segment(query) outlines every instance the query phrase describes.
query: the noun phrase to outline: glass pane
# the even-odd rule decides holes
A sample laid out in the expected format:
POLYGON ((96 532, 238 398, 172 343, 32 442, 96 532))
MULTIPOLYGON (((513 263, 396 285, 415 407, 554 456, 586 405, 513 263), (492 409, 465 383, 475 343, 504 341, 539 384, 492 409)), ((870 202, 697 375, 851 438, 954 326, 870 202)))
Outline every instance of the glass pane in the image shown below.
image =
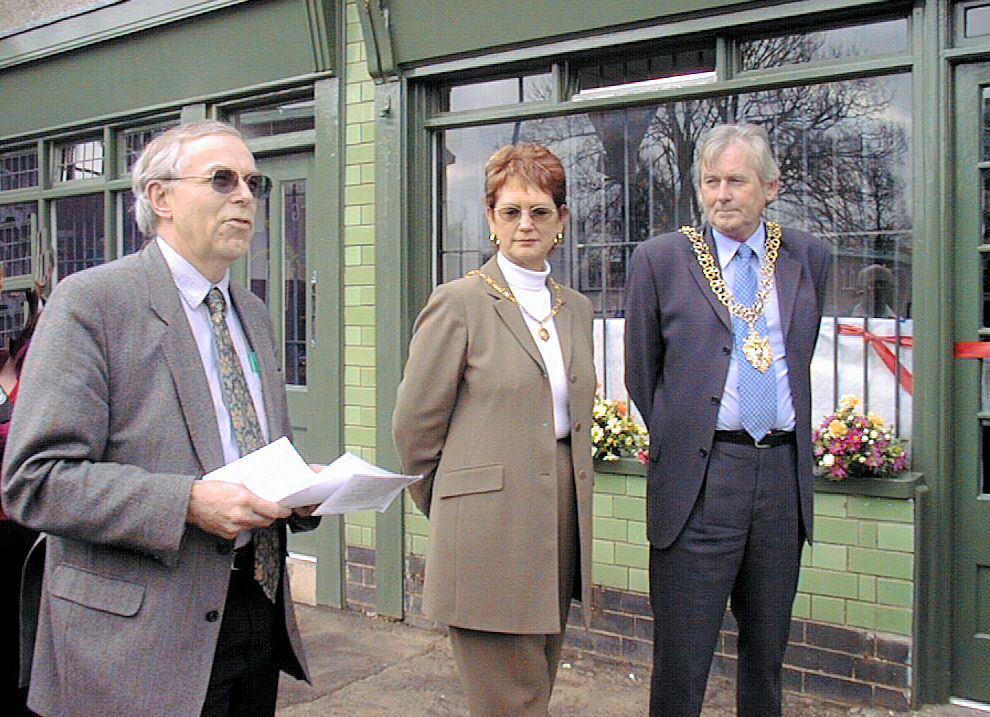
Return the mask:
POLYGON ((171 127, 177 125, 177 121, 170 121, 154 125, 128 129, 120 131, 119 140, 122 149, 121 156, 123 164, 122 173, 130 173, 136 161, 145 147, 151 140, 171 127))
POLYGON ((990 161, 990 88, 984 88, 982 93, 983 99, 983 110, 982 119, 983 123, 982 132, 982 161, 990 161))
POLYGON ((739 43, 741 70, 764 69, 818 61, 905 51, 908 45, 908 23, 906 17, 879 22, 807 33, 791 34, 739 43))
MULTIPOLYGON (((990 494, 990 426, 985 423, 981 426, 982 440, 981 482, 980 491, 983 494, 990 494)), ((990 596, 990 589, 986 592, 990 596)))
POLYGON ((976 37, 990 34, 990 5, 979 6, 966 8, 964 23, 966 37, 976 37))
POLYGON ((249 272, 250 290, 269 305, 269 267, 270 243, 271 193, 267 193, 257 199, 257 207, 255 219, 255 232, 251 241, 249 260, 249 272))
POLYGON ((983 302, 982 325, 985 327, 990 327, 990 254, 981 253, 980 257, 982 265, 983 283, 983 302))
POLYGON ((6 291, 0 294, 0 346, 6 347, 9 340, 16 337, 24 326, 28 307, 24 290, 18 291, 6 291))
POLYGON ((275 103, 232 112, 228 116, 228 121, 240 130, 246 138, 264 137, 298 131, 315 129, 315 102, 311 99, 275 103))
POLYGON ((0 259, 6 276, 30 275, 32 271, 31 256, 32 218, 36 217, 37 207, 35 201, 0 205, 0 259))
POLYGON ((10 190, 38 186, 38 150, 32 147, 7 150, 0 153, 0 191, 10 190))
POLYGON ((715 49, 713 45, 674 51, 667 54, 656 54, 655 50, 647 54, 610 59, 602 59, 578 65, 575 69, 578 85, 578 96, 583 92, 597 88, 615 87, 654 80, 695 75, 715 71, 715 49))
POLYGON ((54 204, 54 219, 56 230, 56 263, 58 279, 61 279, 79 270, 104 263, 104 203, 102 194, 80 196, 57 200, 54 204))
POLYGON ((448 110, 453 111, 475 109, 485 107, 552 99, 553 77, 551 73, 514 77, 454 86, 448 89, 448 110))
POLYGON ((123 217, 121 233, 121 256, 137 252, 145 245, 146 239, 139 229, 134 215, 134 195, 130 192, 118 194, 118 206, 127 206, 123 211, 123 217))
POLYGON ((104 174, 104 147, 102 139, 95 138, 74 141, 67 143, 56 144, 53 148, 53 164, 55 180, 60 182, 99 177, 104 174))
MULTIPOLYGON (((514 141, 542 142, 561 159, 567 174, 569 215, 563 244, 550 258, 555 277, 591 298, 601 323, 595 330, 601 341, 620 335, 627 261, 635 245, 653 235, 701 221, 692 176, 693 151, 703 132, 717 123, 750 121, 767 127, 781 167, 781 196, 768 209, 768 219, 815 233, 831 245, 834 253, 832 286, 826 298, 826 319, 816 355, 815 417, 831 411, 842 393, 855 393, 904 435, 910 434, 912 320, 911 316, 911 84, 909 75, 895 75, 736 95, 444 131, 438 156, 444 185, 440 211, 439 279, 446 282, 476 268, 492 254, 483 202, 483 165, 494 149, 514 141)), ((610 341, 599 367, 621 370, 621 341, 610 341)), ((622 386, 621 376, 599 376, 604 386, 622 386)))
POLYGON ((285 381, 291 385, 306 385, 306 348, 307 325, 306 302, 307 280, 306 249, 306 180, 283 183, 284 256, 285 295, 284 299, 285 343, 285 381))

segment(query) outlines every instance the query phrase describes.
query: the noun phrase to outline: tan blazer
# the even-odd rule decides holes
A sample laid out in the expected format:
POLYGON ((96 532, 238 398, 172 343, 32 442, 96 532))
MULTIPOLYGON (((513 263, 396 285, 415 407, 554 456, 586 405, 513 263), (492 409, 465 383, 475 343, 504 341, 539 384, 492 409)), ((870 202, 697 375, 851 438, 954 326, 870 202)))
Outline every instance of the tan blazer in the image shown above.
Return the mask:
MULTIPOLYGON (((417 319, 393 417, 393 434, 404 472, 427 476, 410 490, 414 501, 431 520, 423 601, 425 615, 448 625, 495 632, 552 634, 561 632, 558 598, 555 451, 552 392, 540 353, 517 305, 498 293, 479 277, 465 277, 437 287, 417 319)), ((564 287, 564 301, 555 320, 569 383, 569 410, 580 541, 580 593, 586 622, 591 615, 591 498, 594 485, 589 426, 596 382, 593 364, 592 307, 587 297, 564 287)), ((508 286, 494 258, 481 268, 500 285, 508 286)))

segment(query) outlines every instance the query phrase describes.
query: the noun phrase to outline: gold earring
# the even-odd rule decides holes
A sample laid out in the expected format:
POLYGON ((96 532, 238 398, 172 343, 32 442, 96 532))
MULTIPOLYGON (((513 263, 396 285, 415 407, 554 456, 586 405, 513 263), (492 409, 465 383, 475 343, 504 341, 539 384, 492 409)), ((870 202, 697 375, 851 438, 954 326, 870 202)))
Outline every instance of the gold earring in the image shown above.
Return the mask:
POLYGON ((495 233, 490 233, 489 239, 493 244, 496 248, 500 247, 500 240, 496 237, 495 233))
POLYGON ((564 238, 562 233, 558 233, 554 239, 554 242, 553 242, 555 246, 559 244, 563 241, 563 237, 564 238))

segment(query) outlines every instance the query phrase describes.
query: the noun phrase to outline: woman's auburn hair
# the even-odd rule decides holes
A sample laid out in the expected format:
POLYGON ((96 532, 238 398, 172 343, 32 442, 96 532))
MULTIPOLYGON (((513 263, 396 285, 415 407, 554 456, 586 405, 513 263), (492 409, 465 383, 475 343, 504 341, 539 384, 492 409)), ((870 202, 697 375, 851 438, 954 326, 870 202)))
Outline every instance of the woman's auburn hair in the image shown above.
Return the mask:
POLYGON ((525 184, 545 192, 551 196, 557 208, 566 204, 566 179, 563 166, 559 159, 544 146, 535 143, 508 144, 497 150, 487 161, 485 167, 485 183, 486 203, 489 208, 494 207, 497 193, 511 179, 519 179, 525 184))

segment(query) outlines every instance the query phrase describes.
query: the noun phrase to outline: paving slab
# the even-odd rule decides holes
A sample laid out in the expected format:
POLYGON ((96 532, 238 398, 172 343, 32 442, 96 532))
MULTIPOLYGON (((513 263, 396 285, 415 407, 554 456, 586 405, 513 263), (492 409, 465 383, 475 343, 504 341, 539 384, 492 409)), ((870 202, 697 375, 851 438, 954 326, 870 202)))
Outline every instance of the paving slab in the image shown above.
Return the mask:
MULTIPOLYGON (((282 675, 277 712, 277 717, 466 717, 468 711, 445 634, 358 612, 297 604, 296 609, 313 679, 313 686, 282 675)), ((642 717, 647 714, 649 669, 642 665, 617 661, 566 648, 550 705, 551 717, 642 717)), ((934 706, 910 713, 848 705, 804 694, 785 692, 783 714, 804 717, 987 717, 987 712, 952 705, 934 706)), ((732 717, 734 713, 734 684, 731 679, 712 677, 707 692, 702 717, 732 717)))

